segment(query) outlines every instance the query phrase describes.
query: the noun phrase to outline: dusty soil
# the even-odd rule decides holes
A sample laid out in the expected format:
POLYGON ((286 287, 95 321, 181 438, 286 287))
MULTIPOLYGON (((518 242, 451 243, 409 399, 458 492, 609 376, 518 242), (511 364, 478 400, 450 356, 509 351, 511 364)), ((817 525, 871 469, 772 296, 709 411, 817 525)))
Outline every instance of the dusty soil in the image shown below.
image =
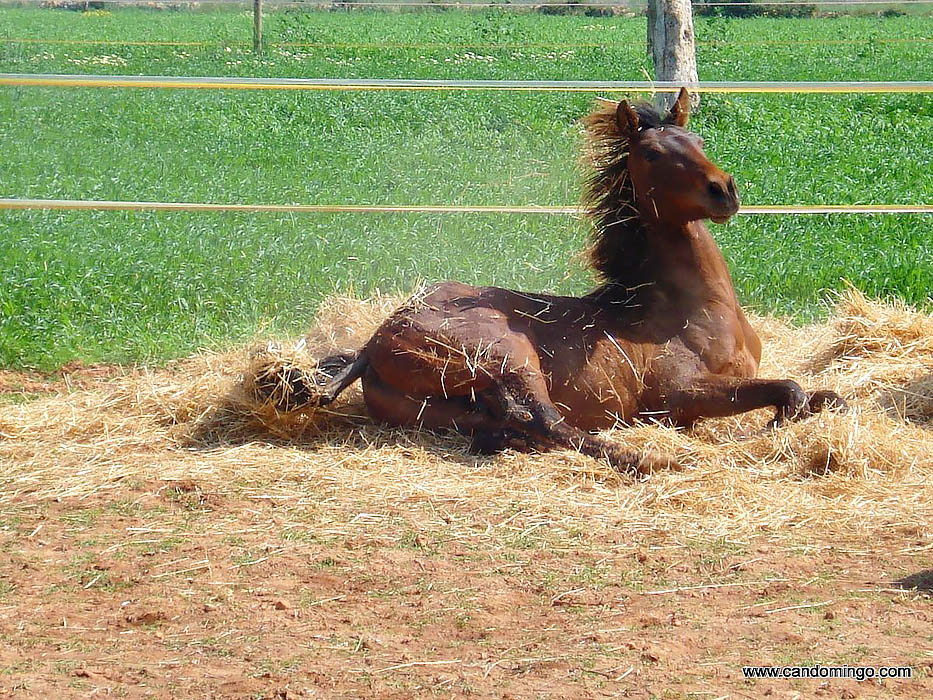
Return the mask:
POLYGON ((550 698, 824 697, 831 698, 930 697, 933 692, 933 612, 928 591, 901 592, 896 581, 929 568, 931 545, 895 532, 878 542, 843 542, 812 535, 683 542, 660 531, 574 532, 522 510, 491 523, 469 501, 413 501, 408 509, 369 511, 364 503, 343 503, 344 523, 322 527, 316 500, 255 493, 205 491, 194 481, 127 483, 115 492, 60 502, 7 504, 0 513, 3 560, 0 564, 0 689, 10 697, 387 698, 434 697, 550 698), (910 681, 800 680, 743 680, 743 664, 910 665, 914 676, 910 681))

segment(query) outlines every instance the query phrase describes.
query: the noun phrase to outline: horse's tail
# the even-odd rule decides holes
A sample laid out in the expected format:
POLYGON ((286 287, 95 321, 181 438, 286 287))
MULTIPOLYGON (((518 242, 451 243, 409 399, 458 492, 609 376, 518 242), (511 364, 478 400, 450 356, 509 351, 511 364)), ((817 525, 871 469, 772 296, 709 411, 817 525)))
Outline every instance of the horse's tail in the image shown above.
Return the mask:
POLYGON ((329 405, 345 389, 362 376, 369 363, 368 356, 362 351, 354 353, 339 353, 320 359, 312 371, 308 371, 288 362, 274 362, 266 365, 254 373, 254 384, 257 398, 275 406, 278 410, 287 412, 310 406, 317 407, 329 405))

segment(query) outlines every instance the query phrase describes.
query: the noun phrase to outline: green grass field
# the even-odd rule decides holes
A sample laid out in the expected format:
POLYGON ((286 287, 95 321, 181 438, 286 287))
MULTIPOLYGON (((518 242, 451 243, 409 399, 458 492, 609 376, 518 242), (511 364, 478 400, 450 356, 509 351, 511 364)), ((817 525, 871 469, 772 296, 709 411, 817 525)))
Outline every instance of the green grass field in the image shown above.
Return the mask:
MULTIPOLYGON (((592 95, 519 93, 342 93, 16 88, 0 87, 0 197, 283 203, 437 204, 574 204, 579 198, 579 119, 590 107, 592 95)), ((326 294, 407 290, 418 281, 445 278, 567 293, 582 292, 592 282, 573 256, 586 242, 586 224, 567 217, 395 215, 294 215, 2 212, 0 221, 0 366, 54 368, 68 361, 163 361, 203 347, 226 346, 265 334, 300 333, 326 294)), ((354 77, 642 80, 649 65, 644 53, 644 20, 483 12, 270 14, 266 19, 266 53, 253 56, 248 11, 82 13, 0 7, 0 72, 354 77), (67 44, 65 40, 210 42, 202 46, 67 44)), ((736 175, 746 204, 931 203, 933 190, 933 97, 909 95, 708 95, 693 122, 712 158, 736 175)), ((811 318, 844 277, 871 295, 897 295, 915 304, 927 305, 933 280, 931 216, 743 216, 713 230, 729 259, 742 302, 757 310, 811 318)), ((697 20, 701 80, 921 80, 933 66, 933 17, 697 20)))

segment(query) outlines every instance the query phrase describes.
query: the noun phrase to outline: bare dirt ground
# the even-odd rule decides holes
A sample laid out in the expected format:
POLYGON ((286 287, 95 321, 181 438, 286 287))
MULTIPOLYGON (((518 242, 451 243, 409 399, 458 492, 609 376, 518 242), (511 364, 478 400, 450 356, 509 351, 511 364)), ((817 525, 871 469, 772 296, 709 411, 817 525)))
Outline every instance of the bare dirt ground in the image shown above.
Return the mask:
POLYGON ((323 523, 315 500, 284 495, 204 492, 195 483, 154 482, 83 499, 3 508, 4 594, 0 609, 2 688, 12 697, 214 697, 218 698, 463 697, 517 698, 680 697, 930 697, 933 617, 928 594, 898 591, 894 581, 929 567, 929 545, 897 531, 871 544, 786 536, 681 542, 667 532, 604 529, 595 536, 564 529, 560 523, 517 510, 490 523, 467 502, 414 500, 405 508, 346 511, 342 523, 323 523), (742 680, 743 664, 911 665, 911 681, 742 680))
MULTIPOLYGON (((900 401, 894 383, 918 394, 933 367, 904 330, 913 323, 926 334, 926 318, 918 315, 883 338, 900 337, 899 344, 862 342, 829 360, 818 351, 839 343, 841 323, 800 331, 766 326, 765 345, 811 386, 817 380, 854 398, 852 413, 819 417, 769 434, 760 430, 768 415, 707 422, 690 434, 652 426, 614 431, 612 438, 675 452, 688 468, 633 480, 573 452, 471 458, 462 438, 380 428, 359 417, 358 395, 326 430, 310 430, 311 419, 291 438, 238 421, 224 394, 241 379, 244 353, 199 357, 156 372, 116 367, 62 379, 3 374, 0 424, 0 693, 11 697, 370 698, 458 697, 505 698, 933 698, 933 531, 933 437, 914 403, 900 401), (910 666, 910 680, 744 680, 742 665, 910 666)), ((349 344, 366 331, 363 322, 344 333, 349 344)))

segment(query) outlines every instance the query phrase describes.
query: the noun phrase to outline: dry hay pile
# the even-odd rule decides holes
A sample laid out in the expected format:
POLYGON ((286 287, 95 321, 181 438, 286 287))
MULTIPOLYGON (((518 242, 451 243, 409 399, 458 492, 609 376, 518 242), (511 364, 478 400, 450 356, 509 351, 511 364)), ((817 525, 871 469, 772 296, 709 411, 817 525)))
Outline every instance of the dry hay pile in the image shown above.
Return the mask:
POLYGON ((829 413, 767 433, 762 429, 771 412, 702 422, 690 433, 649 424, 611 432, 611 439, 671 453, 687 466, 682 472, 659 472, 639 480, 621 476, 599 462, 569 451, 532 455, 508 452, 491 459, 469 457, 465 438, 382 428, 366 420, 358 386, 348 390, 332 409, 282 415, 254 401, 250 377, 271 361, 299 372, 312 371, 314 356, 357 348, 400 300, 382 297, 364 301, 336 298, 325 303, 310 334, 290 351, 270 343, 259 350, 200 355, 158 370, 133 369, 106 384, 4 409, 0 421, 0 502, 78 497, 118 487, 123 480, 141 484, 156 480, 196 480, 200 487, 327 503, 354 503, 353 508, 407 508, 414 502, 455 502, 475 508, 519 508, 587 528, 614 527, 670 533, 675 536, 737 536, 788 529, 856 538, 885 529, 923 538, 933 520, 933 318, 900 305, 872 302, 853 290, 841 296, 829 321, 797 330, 772 319, 752 319, 765 344, 761 377, 792 377, 808 388, 832 388, 851 400, 852 410, 846 414, 829 413))

